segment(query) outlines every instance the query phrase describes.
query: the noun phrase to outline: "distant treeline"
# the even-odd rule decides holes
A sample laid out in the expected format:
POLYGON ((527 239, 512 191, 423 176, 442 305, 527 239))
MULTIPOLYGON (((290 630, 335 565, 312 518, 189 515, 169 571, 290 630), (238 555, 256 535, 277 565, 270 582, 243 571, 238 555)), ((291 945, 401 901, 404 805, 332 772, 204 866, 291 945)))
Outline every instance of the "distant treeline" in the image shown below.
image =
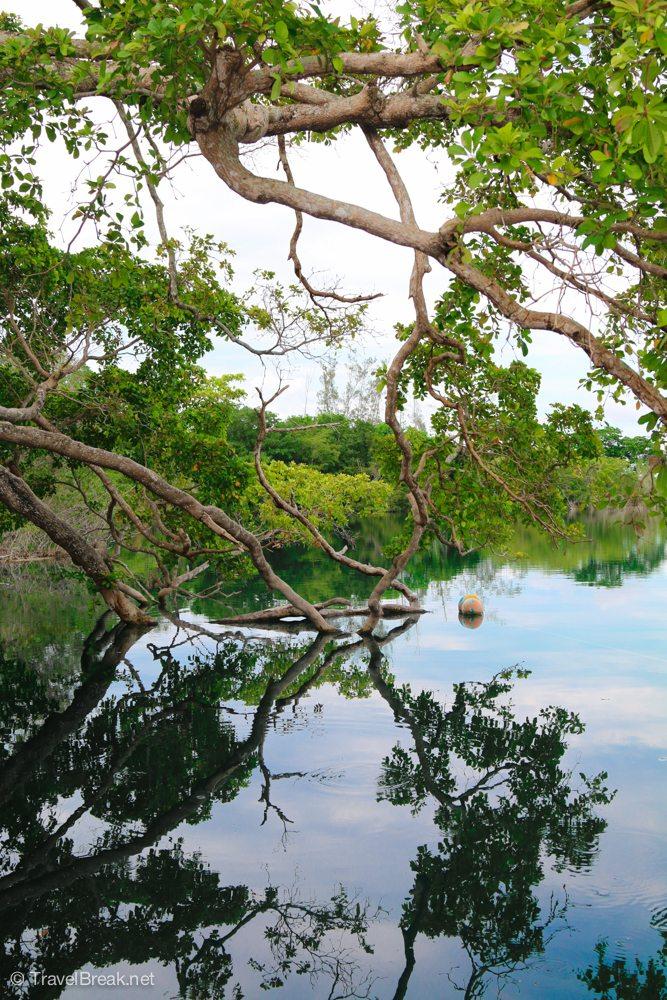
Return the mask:
MULTIPOLYGON (((270 460, 309 465, 325 473, 367 474, 374 478, 381 478, 381 447, 391 435, 389 428, 384 425, 361 419, 352 419, 340 413, 322 413, 315 416, 291 416, 282 420, 274 414, 267 413, 267 422, 270 432, 263 447, 263 455, 270 460), (293 428, 307 428, 298 431, 293 428)), ((239 406, 231 417, 227 433, 229 442, 239 452, 252 452, 257 436, 257 412, 249 406, 239 406)))
MULTIPOLYGON (((269 413, 267 421, 271 431, 262 450, 266 459, 309 466, 323 473, 356 475, 363 472, 372 479, 392 479, 388 460, 393 451, 393 437, 386 425, 360 419, 352 419, 340 413, 322 413, 315 416, 293 416, 283 419, 269 413)), ((644 435, 626 436, 619 428, 607 425, 595 431, 600 450, 596 457, 580 461, 558 472, 559 482, 567 502, 578 509, 624 506, 633 493, 640 492, 651 448, 650 440, 644 435)), ((232 415, 228 430, 228 439, 238 453, 252 453, 257 433, 257 413, 251 406, 238 406, 232 415)), ((431 437, 425 430, 413 427, 408 430, 417 451, 428 447, 431 437)))

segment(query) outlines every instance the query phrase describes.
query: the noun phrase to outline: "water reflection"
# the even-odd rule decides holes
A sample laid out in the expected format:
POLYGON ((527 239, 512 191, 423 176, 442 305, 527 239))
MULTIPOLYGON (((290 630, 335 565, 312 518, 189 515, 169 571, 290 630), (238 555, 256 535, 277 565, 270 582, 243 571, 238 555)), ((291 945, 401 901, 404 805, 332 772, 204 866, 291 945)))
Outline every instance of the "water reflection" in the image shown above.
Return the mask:
MULTIPOLYGON (((177 622, 168 635, 148 636, 152 670, 138 672, 131 655, 142 633, 101 619, 84 643, 79 671, 67 695, 36 681, 30 662, 0 654, 4 691, 0 719, 4 739, 0 753, 0 925, 6 944, 0 959, 0 980, 11 984, 10 974, 23 971, 27 984, 7 987, 9 996, 59 996, 60 987, 44 987, 38 975, 65 976, 86 965, 104 969, 119 964, 172 966, 181 997, 242 997, 234 937, 253 923, 260 929, 244 975, 253 975, 254 991, 289 986, 293 976, 308 976, 314 995, 335 997, 406 996, 414 968, 417 937, 458 937, 471 966, 464 982, 451 977, 468 998, 482 995, 488 982, 511 975, 546 948, 551 933, 566 912, 566 898, 541 907, 536 895, 547 857, 563 868, 590 866, 604 822, 599 812, 610 799, 602 775, 575 783, 562 763, 569 737, 582 732, 581 720, 563 708, 549 707, 527 721, 516 719, 508 699, 517 672, 503 672, 483 684, 457 684, 449 707, 428 690, 414 694, 390 675, 383 649, 414 624, 410 619, 377 640, 259 640, 177 622), (324 899, 296 886, 228 884, 203 855, 187 850, 177 828, 209 821, 231 805, 256 771, 262 776, 257 822, 276 821, 286 834, 292 819, 280 803, 279 782, 265 751, 266 736, 281 715, 326 682, 350 699, 378 693, 397 723, 397 746, 379 765, 378 799, 416 814, 432 804, 438 847, 421 846, 410 863, 415 882, 396 919, 404 942, 404 968, 394 987, 376 982, 369 933, 380 912, 378 902, 358 898, 349 886, 335 886, 324 899)), ((267 858, 248 858, 256 884, 267 858)), ((306 759, 301 770, 289 774, 297 780, 310 772, 306 759)))
POLYGON ((459 623, 465 628, 473 630, 478 629, 483 623, 484 619, 484 615, 480 614, 473 617, 463 614, 459 612, 458 617, 459 623))
POLYGON ((366 995, 356 973, 355 950, 364 953, 369 910, 342 887, 323 903, 269 885, 261 896, 242 885, 225 885, 202 857, 186 853, 178 839, 165 849, 155 845, 182 823, 201 823, 209 818, 212 804, 231 802, 261 760, 267 779, 266 808, 271 804, 262 747, 269 721, 278 704, 316 663, 325 642, 317 639, 298 656, 283 651, 269 656, 235 640, 220 643, 214 655, 193 655, 186 670, 173 655, 173 646, 154 651, 160 672, 150 688, 141 683, 117 697, 108 694, 120 666, 133 667, 127 658, 140 633, 120 625, 106 632, 103 619, 83 647, 81 679, 66 710, 43 716, 43 699, 31 706, 32 679, 28 665, 14 662, 17 700, 3 705, 3 727, 15 726, 16 739, 6 745, 0 776, 2 843, 0 889, 0 927, 7 945, 0 959, 0 977, 18 995, 46 996, 40 975, 65 976, 87 964, 102 968, 123 961, 136 965, 152 959, 174 966, 182 997, 221 997, 234 972, 228 945, 236 933, 254 919, 262 919, 269 955, 253 961, 262 986, 278 986, 294 971, 328 979, 347 995, 366 995), (258 697, 245 738, 239 738, 229 700, 254 701, 258 697), (86 817, 97 820, 90 850, 76 853, 72 831, 86 817), (355 947, 336 948, 330 940, 333 932, 353 938, 355 947), (32 970, 34 983, 11 987, 11 973, 23 972, 26 984, 32 970))
POLYGON ((645 962, 635 959, 633 964, 622 958, 609 958, 608 953, 608 944, 602 940, 596 947, 596 962, 578 975, 580 981, 585 984, 589 992, 602 1000, 614 997, 620 1000, 665 1000, 667 996, 667 941, 658 954, 645 962))
POLYGON ((413 740, 409 749, 398 743, 382 765, 379 796, 418 813, 430 799, 436 805, 435 822, 440 834, 437 852, 423 845, 411 865, 415 875, 414 888, 404 905, 401 924, 405 951, 405 966, 394 996, 404 998, 415 963, 415 942, 418 935, 458 937, 470 961, 470 977, 462 983, 451 980, 468 997, 483 996, 489 977, 499 979, 514 973, 547 946, 549 928, 565 915, 566 903, 555 901, 544 915, 533 891, 543 879, 545 859, 552 858, 558 868, 590 865, 605 823, 596 810, 610 801, 605 772, 588 779, 581 775, 578 788, 561 765, 569 736, 583 731, 579 717, 555 706, 543 709, 535 718, 518 721, 506 700, 515 675, 511 670, 500 673, 489 682, 455 684, 453 702, 447 708, 427 690, 414 696, 407 684, 398 688, 383 678, 381 652, 373 650, 369 669, 377 689, 398 721, 406 725, 413 740))
MULTIPOLYGON (((508 597, 522 595, 525 574, 532 569, 561 574, 587 586, 618 588, 630 577, 650 575, 667 559, 667 537, 665 525, 651 520, 641 535, 618 519, 598 517, 582 521, 585 539, 576 544, 558 545, 529 527, 519 527, 508 553, 490 555, 475 553, 463 558, 443 548, 435 539, 424 545, 406 569, 405 581, 422 598, 427 592, 440 604, 453 594, 457 600, 464 592, 479 590, 481 594, 508 597)), ((59 647, 52 659, 73 664, 72 636, 91 629, 101 605, 84 583, 66 567, 41 563, 13 567, 0 564, 0 644, 38 662, 47 647, 59 647)), ((367 599, 373 582, 350 573, 312 549, 287 549, 273 554, 276 565, 282 576, 309 600, 318 601, 335 594, 358 602, 367 599)), ((270 600, 263 583, 250 581, 227 599, 229 603, 221 606, 220 601, 193 596, 192 610, 213 620, 232 610, 237 612, 264 608, 270 600)), ((363 561, 382 562, 400 524, 395 518, 385 518, 362 524, 356 533, 355 555, 363 561)), ((213 582, 204 575, 198 582, 203 591, 213 582)))
MULTIPOLYGON (((422 546, 405 571, 405 583, 423 598, 427 593, 441 603, 453 595, 457 599, 466 592, 477 591, 487 599, 490 595, 510 597, 522 594, 525 577, 530 570, 561 574, 583 585, 618 588, 629 578, 650 575, 667 557, 667 537, 664 523, 650 521, 641 535, 617 518, 597 516, 582 521, 582 540, 577 543, 557 544, 531 527, 518 527, 507 553, 476 553, 463 557, 445 549, 434 539, 422 546)), ((335 594, 357 601, 365 601, 372 588, 372 582, 351 574, 312 549, 299 549, 297 559, 293 550, 275 553, 276 566, 285 578, 310 600, 317 601, 335 594)), ((362 561, 382 562, 392 549, 392 538, 403 527, 397 519, 385 518, 361 526, 356 534, 357 542, 352 552, 362 561)), ((266 605, 266 595, 260 586, 251 585, 229 602, 239 611, 266 605)), ((219 606, 201 599, 194 606, 197 611, 212 618, 220 617, 219 606)), ((201 580, 202 588, 212 581, 201 580)))

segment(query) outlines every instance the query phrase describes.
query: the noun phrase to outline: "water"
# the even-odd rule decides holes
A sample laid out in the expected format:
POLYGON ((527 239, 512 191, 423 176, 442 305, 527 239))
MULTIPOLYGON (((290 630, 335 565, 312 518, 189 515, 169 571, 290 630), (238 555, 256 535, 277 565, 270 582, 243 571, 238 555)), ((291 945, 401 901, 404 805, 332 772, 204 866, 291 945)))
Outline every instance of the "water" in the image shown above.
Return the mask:
MULTIPOLYGON (((620 524, 590 524, 591 542, 559 552, 527 531, 518 536, 511 557, 459 560, 430 548, 407 577, 422 593, 429 613, 413 623, 387 622, 381 643, 362 644, 353 632, 334 643, 275 633, 235 638, 211 622, 229 612, 210 602, 196 601, 179 612, 188 629, 169 619, 142 636, 100 620, 97 602, 76 580, 39 566, 12 581, 0 576, 0 832, 0 918, 5 944, 0 975, 6 997, 259 997, 381 997, 667 997, 661 966, 667 937, 667 661, 665 657, 667 582, 666 533, 655 524, 641 541, 620 524), (456 615, 457 597, 474 589, 488 608, 481 628, 463 628, 456 615)), ((357 582, 312 554, 283 555, 280 569, 312 599, 368 592, 357 582)), ((264 601, 261 589, 249 586, 228 601, 246 609, 264 601)), ((367 555, 380 548, 390 525, 366 530, 367 555)))

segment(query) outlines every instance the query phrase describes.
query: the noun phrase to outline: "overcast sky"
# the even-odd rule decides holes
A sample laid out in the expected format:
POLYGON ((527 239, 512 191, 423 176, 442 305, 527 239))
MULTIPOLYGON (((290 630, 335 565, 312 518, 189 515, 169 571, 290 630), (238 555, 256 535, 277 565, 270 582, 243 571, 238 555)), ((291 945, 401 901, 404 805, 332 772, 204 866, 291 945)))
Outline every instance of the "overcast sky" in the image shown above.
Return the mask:
MULTIPOLYGON (((293 273, 286 259, 294 214, 281 206, 249 204, 223 186, 205 160, 197 158, 180 168, 175 190, 163 192, 171 234, 177 235, 184 225, 213 235, 229 244, 237 253, 235 264, 240 288, 248 285, 256 268, 274 270, 285 282, 293 281, 293 273)), ((356 349, 363 355, 387 361, 395 349, 392 326, 399 321, 409 322, 411 314, 406 295, 413 253, 335 224, 307 219, 298 249, 305 271, 338 279, 347 293, 383 292, 368 310, 370 333, 356 349)), ((352 134, 332 146, 312 145, 291 150, 292 167, 297 184, 396 216, 396 208, 383 176, 361 137, 352 134)), ((576 385, 586 371, 585 355, 553 332, 535 331, 529 362, 542 373, 541 410, 556 401, 594 407, 593 397, 576 385)), ((415 149, 398 154, 398 164, 411 192, 418 221, 426 228, 434 231, 452 211, 439 200, 451 177, 433 155, 415 149)), ((263 369, 256 359, 237 347, 219 342, 204 361, 211 373, 236 372, 244 374, 249 397, 254 396, 253 386, 263 381, 267 386, 276 385, 273 368, 263 369)), ((0 8, 19 14, 26 23, 53 24, 75 28, 81 21, 73 0, 0 0, 0 8)), ((314 411, 319 381, 318 366, 311 362, 294 364, 285 375, 290 387, 275 407, 284 413, 314 411)), ((65 156, 49 149, 47 194, 57 216, 65 213, 75 172, 65 156)), ((607 420, 634 434, 638 414, 632 400, 625 408, 611 403, 607 409, 607 420)), ((265 148, 254 158, 253 167, 271 176, 276 170, 276 153, 265 148)), ((446 274, 436 266, 428 279, 428 293, 434 298, 447 283, 446 274)), ((325 9, 343 12, 342 4, 324 4, 325 9)), ((509 348, 504 348, 503 359, 509 360, 509 348)))

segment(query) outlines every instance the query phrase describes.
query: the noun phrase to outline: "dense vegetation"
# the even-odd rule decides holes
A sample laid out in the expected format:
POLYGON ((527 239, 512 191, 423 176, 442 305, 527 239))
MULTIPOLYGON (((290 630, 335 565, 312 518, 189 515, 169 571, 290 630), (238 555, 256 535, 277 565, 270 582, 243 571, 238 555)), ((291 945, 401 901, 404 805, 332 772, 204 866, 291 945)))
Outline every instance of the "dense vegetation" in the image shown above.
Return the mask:
MULTIPOLYGON (((313 467, 323 473, 365 474, 372 480, 382 479, 392 486, 397 480, 398 453, 387 425, 360 419, 350 419, 339 413, 322 413, 317 416, 280 419, 274 416, 268 421, 276 431, 297 426, 306 429, 286 434, 277 433, 268 439, 264 451, 267 459, 313 467)), ((649 492, 648 475, 651 442, 646 435, 626 436, 617 428, 607 425, 593 431, 586 458, 559 470, 558 485, 564 501, 577 511, 590 511, 608 508, 620 510, 630 503, 641 502, 649 492)), ((258 416, 252 407, 242 406, 234 411, 228 430, 229 441, 238 453, 253 451, 258 416)), ((409 427, 408 432, 418 455, 435 444, 436 436, 423 428, 409 427)), ((402 496, 399 490, 393 490, 390 509, 400 509, 402 496)), ((497 533, 492 540, 498 548, 502 540, 497 533)))
MULTIPOLYGON (((86 416, 86 426, 77 433, 106 447, 119 447, 118 432, 124 424, 128 432, 123 448, 131 454, 133 427, 142 426, 141 449, 161 458, 160 465, 174 475, 196 478, 199 495, 217 499, 274 546, 312 543, 312 536, 293 518, 277 509, 253 473, 253 456, 258 434, 258 410, 246 403, 239 379, 210 377, 193 367, 190 373, 189 405, 168 412, 168 383, 161 377, 149 385, 121 367, 106 371, 104 378, 88 370, 82 371, 76 390, 117 399, 113 426, 106 421, 110 407, 106 406, 98 423, 86 416)), ((269 410, 265 420, 269 431, 263 449, 264 467, 275 487, 308 511, 319 528, 354 546, 359 521, 366 517, 409 514, 405 490, 399 486, 400 454, 390 430, 384 423, 335 412, 280 418, 269 410)), ((650 440, 644 435, 629 437, 609 425, 590 433, 585 457, 558 470, 554 495, 571 514, 610 508, 619 511, 630 506, 637 517, 645 515, 650 440)), ((94 507, 102 508, 106 493, 94 475, 43 462, 35 466, 34 481, 41 493, 75 522, 95 531, 94 507)), ((4 538, 0 537, 0 558, 12 563, 59 551, 42 533, 21 528, 22 519, 0 510, 4 538)), ((514 524, 487 510, 471 521, 467 534, 470 550, 486 546, 502 551, 512 536, 514 524)), ((417 456, 437 444, 436 436, 425 429, 407 426, 406 433, 417 456)), ((226 573, 238 577, 246 574, 244 563, 228 563, 226 573)), ((470 470, 463 452, 456 460, 462 479, 470 470)), ((396 538, 387 540, 385 554, 396 546, 396 538)), ((183 401, 183 380, 177 388, 183 401)), ((479 496, 484 495, 481 482, 476 489, 479 496)))
POLYGON ((0 288, 0 506, 5 529, 27 522, 68 553, 118 615, 131 622, 212 564, 221 582, 249 568, 286 601, 282 616, 300 615, 321 631, 333 631, 332 594, 309 603, 275 572, 269 552, 289 540, 309 541, 340 565, 373 579, 363 630, 370 633, 383 615, 382 597, 395 586, 413 612, 419 602, 399 577, 420 546, 433 540, 460 553, 492 543, 501 546, 517 519, 536 524, 554 539, 573 538, 572 508, 623 503, 664 508, 667 399, 665 264, 665 12, 660 0, 547 0, 404 2, 389 18, 329 18, 317 5, 236 0, 73 0, 81 14, 80 31, 26 26, 9 14, 0 19, 0 288), (302 351, 328 356, 322 399, 334 400, 332 357, 362 333, 369 296, 314 286, 299 256, 299 238, 307 216, 356 229, 411 252, 406 314, 396 326, 396 353, 375 378, 383 396, 383 422, 322 417, 323 426, 303 432, 271 421, 271 407, 283 387, 259 403, 256 431, 233 376, 209 377, 202 364, 215 337, 274 361, 302 351), (169 232, 165 185, 191 156, 206 164, 209 178, 249 202, 281 204, 294 211, 296 226, 288 249, 296 284, 285 288, 266 270, 247 291, 235 286, 229 248, 204 235, 169 232), (587 408, 557 405, 542 419, 538 410, 539 375, 528 363, 533 336, 559 336, 591 363, 582 385, 596 394, 600 420, 606 398, 635 403, 648 436, 645 446, 597 435, 587 408), (336 143, 357 128, 397 206, 392 217, 296 185, 290 158, 304 142, 336 143), (411 146, 432 154, 452 181, 440 194, 451 215, 420 227, 395 154, 411 146), (381 565, 363 563, 337 537, 352 520, 392 503, 406 516, 381 565), (66 220, 54 219, 45 192, 50 144, 65 150, 72 167, 74 206, 66 220), (273 142, 285 180, 252 172, 240 151, 273 142), (406 427, 410 400, 436 408, 428 429, 406 427), (431 303, 423 277, 433 267, 440 284, 431 303))

